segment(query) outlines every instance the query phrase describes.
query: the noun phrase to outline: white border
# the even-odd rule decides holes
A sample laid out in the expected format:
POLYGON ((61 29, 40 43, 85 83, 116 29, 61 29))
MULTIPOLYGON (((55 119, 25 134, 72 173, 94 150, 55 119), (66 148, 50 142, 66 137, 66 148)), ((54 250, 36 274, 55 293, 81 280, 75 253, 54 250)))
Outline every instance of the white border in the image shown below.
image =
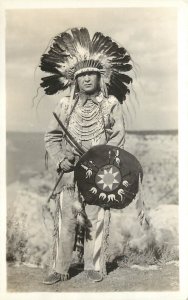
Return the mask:
POLYGON ((178 72, 179 70, 178 79, 178 89, 179 111, 178 117, 179 119, 179 200, 179 216, 180 238, 180 290, 185 293, 184 295, 188 297, 188 277, 187 273, 188 269, 188 240, 186 236, 187 231, 188 227, 188 204, 186 200, 188 195, 187 191, 188 169, 188 141, 187 137, 188 127, 188 75, 188 35, 186 30, 184 29, 188 28, 188 1, 184 1, 181 5, 179 10, 178 35, 178 61, 179 65, 178 72))
MULTIPOLYGON (((188 127, 188 104, 188 93, 186 87, 188 87, 188 73, 187 69, 188 63, 188 41, 186 28, 188 28, 188 1, 164 0, 136 0, 138 1, 130 0, 108 1, 108 4, 105 0, 85 1, 74 0, 56 1, 47 0, 45 1, 17 1, 5 0, 3 3, 1 0, 1 12, 0 17, 1 21, 0 34, 3 42, 5 39, 5 10, 8 9, 57 8, 90 7, 176 7, 179 14, 178 37, 178 72, 179 116, 179 179, 180 212, 179 216, 180 222, 180 292, 133 292, 111 293, 21 293, 6 293, 6 287, 5 249, 5 242, 1 243, 0 253, 1 257, 0 280, 0 299, 44 299, 62 298, 71 299, 94 299, 99 296, 108 299, 125 299, 130 300, 134 299, 155 300, 159 299, 182 300, 188 298, 188 242, 187 238, 188 220, 188 200, 186 186, 187 188, 188 170, 188 144, 186 135, 188 127)), ((1 43, 1 69, 0 92, 0 96, 3 101, 0 101, 0 126, 1 156, 0 160, 1 170, 1 174, 5 174, 5 164, 6 160, 5 153, 5 110, 6 106, 5 99, 5 62, 4 43, 1 43)), ((0 238, 1 242, 5 240, 6 226, 5 228, 6 216, 6 207, 5 203, 6 193, 5 186, 6 182, 5 180, 6 176, 0 176, 0 188, 0 197, 1 201, 0 218, 1 223, 0 238)))
POLYGON ((43 9, 44 8, 73 8, 77 7, 82 8, 87 8, 96 7, 94 8, 103 7, 177 7, 181 1, 175 0, 115 0, 117 1, 107 0, 109 1, 101 0, 90 1, 84 0, 59 0, 54 1, 50 0, 41 1, 37 0, 28 0, 27 2, 23 0, 4 0, 4 8, 7 9, 20 9, 25 8, 23 9, 39 8, 43 9))
MULTIPOLYGON (((6 238, 5 240, 6 234, 6 105, 5 98, 6 100, 5 87, 5 51, 4 47, 5 35, 5 15, 0 5, 1 10, 0 11, 0 38, 1 36, 0 45, 0 102, 0 143, 1 147, 0 158, 0 239, 1 243, 0 250, 0 288, 0 292, 6 290, 6 262, 5 258, 6 252, 6 238)), ((1 299, 1 293, 0 296, 1 299)))

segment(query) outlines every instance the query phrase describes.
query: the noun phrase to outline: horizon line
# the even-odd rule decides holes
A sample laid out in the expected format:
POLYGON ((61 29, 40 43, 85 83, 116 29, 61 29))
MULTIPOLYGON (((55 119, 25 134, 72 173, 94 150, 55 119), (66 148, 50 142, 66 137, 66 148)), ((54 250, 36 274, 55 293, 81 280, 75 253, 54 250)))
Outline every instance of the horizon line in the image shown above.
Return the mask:
MULTIPOLYGON (((126 130, 126 133, 131 134, 157 134, 161 133, 162 134, 176 134, 178 133, 178 129, 145 129, 141 130, 126 130)), ((12 133, 17 134, 15 133, 32 134, 45 134, 45 131, 20 131, 8 130, 7 129, 6 134, 12 133)))

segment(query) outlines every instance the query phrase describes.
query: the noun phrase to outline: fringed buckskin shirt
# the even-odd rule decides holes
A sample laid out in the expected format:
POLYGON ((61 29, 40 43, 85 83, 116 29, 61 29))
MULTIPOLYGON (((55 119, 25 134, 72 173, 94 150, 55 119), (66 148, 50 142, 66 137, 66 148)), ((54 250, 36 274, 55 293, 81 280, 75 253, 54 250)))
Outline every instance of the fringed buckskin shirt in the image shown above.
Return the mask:
MULTIPOLYGON (((76 96, 70 108, 70 97, 65 97, 60 100, 56 107, 55 111, 58 117, 74 138, 82 147, 86 151, 95 145, 107 144, 124 148, 125 140, 125 129, 121 104, 118 101, 114 96, 104 97, 102 93, 92 96, 79 93, 76 96)), ((50 122, 48 129, 45 135, 45 146, 50 158, 54 161, 57 170, 60 163, 71 154, 74 154, 75 160, 75 164, 78 162, 79 158, 77 151, 70 146, 66 140, 61 128, 55 118, 53 117, 50 122)), ((56 189, 56 193, 59 193, 65 187, 74 188, 74 172, 64 173, 62 180, 56 189)))

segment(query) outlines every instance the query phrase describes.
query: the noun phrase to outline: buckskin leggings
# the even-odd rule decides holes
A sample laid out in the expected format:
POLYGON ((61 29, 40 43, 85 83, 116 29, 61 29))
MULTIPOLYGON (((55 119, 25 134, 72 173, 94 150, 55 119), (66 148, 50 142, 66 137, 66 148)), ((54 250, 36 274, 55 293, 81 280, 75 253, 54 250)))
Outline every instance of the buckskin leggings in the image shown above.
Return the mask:
MULTIPOLYGON (((72 256, 75 240, 76 218, 72 210, 72 206, 75 200, 74 197, 74 192, 70 192, 70 190, 64 189, 60 195, 59 202, 59 209, 58 232, 55 242, 56 244, 56 256, 54 262, 53 269, 57 272, 65 275, 68 271, 72 260, 72 256)), ((104 209, 94 205, 86 205, 85 209, 90 225, 90 238, 84 240, 84 270, 95 270, 100 271, 100 261, 102 240, 103 236, 104 222, 104 209)))

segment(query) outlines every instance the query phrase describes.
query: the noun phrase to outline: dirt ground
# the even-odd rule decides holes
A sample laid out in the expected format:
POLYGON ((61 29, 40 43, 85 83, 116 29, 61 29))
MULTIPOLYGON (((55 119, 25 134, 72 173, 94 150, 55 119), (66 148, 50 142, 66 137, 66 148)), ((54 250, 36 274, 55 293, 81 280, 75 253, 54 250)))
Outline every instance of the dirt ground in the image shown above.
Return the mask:
POLYGON ((179 267, 175 264, 170 264, 159 267, 160 266, 153 266, 144 268, 137 266, 132 266, 131 268, 125 267, 118 267, 116 268, 112 266, 108 271, 108 275, 102 282, 96 283, 90 282, 81 266, 71 270, 71 279, 66 282, 61 282, 51 286, 47 286, 42 283, 43 279, 46 275, 44 270, 39 268, 31 268, 23 265, 18 267, 9 264, 7 267, 7 273, 8 277, 7 282, 7 288, 8 292, 104 292, 137 291, 177 291, 179 288, 179 267))

